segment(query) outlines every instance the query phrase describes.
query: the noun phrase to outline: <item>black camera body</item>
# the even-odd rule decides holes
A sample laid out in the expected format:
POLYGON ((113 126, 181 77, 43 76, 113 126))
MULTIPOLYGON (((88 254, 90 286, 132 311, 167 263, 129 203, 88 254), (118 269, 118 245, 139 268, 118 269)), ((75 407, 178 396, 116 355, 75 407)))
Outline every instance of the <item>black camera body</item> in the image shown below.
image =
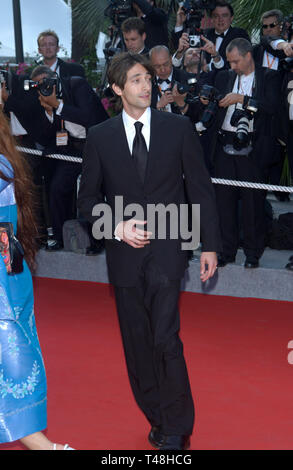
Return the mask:
POLYGON ((254 98, 250 98, 247 104, 244 109, 238 109, 237 107, 231 117, 230 123, 232 127, 236 127, 236 132, 235 137, 233 142, 233 146, 235 150, 241 150, 249 146, 250 142, 249 123, 254 117, 258 109, 258 103, 254 98))
POLYGON ((104 14, 106 17, 110 18, 113 24, 113 25, 117 26, 121 25, 123 21, 132 16, 133 16, 132 1, 133 0, 110 0, 111 4, 105 9, 104 14))
POLYGON ((25 80, 24 83, 24 91, 28 91, 32 89, 37 89, 41 94, 42 95, 46 97, 51 96, 54 90, 54 85, 56 88, 56 94, 57 98, 61 98, 61 85, 60 80, 57 73, 55 77, 46 77, 41 80, 42 81, 25 80))
POLYGON ((219 108, 219 102, 223 97, 215 87, 206 84, 201 87, 199 94, 199 97, 210 102, 206 107, 203 113, 200 121, 205 129, 207 129, 213 123, 219 108))

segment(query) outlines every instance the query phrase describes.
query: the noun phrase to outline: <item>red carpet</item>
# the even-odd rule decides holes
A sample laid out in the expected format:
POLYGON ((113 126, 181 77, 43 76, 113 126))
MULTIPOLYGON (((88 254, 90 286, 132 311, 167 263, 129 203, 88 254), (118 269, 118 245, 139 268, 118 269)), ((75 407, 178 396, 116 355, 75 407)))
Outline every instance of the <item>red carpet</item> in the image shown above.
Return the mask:
MULTIPOLYGON (((192 449, 293 449, 292 431, 293 427, 293 365, 288 362, 288 342, 293 339, 293 314, 292 303, 183 293, 181 299, 181 331, 197 413, 195 430, 192 439, 192 449)), ((45 360, 48 380, 48 436, 51 440, 63 443, 68 442, 77 449, 129 450, 151 450, 146 438, 150 428, 134 402, 128 382, 112 292, 108 285, 85 282, 68 281, 37 278, 35 282, 35 310, 39 336, 45 360)), ((0 449, 22 449, 22 445, 14 444, 0 445, 0 449)))

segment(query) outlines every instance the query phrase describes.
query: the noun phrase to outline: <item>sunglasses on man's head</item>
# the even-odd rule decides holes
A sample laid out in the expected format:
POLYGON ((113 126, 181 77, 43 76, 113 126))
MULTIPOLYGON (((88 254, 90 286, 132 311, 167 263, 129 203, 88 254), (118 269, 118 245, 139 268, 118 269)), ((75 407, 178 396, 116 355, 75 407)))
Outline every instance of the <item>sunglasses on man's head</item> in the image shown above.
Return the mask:
POLYGON ((277 22, 273 22, 275 23, 267 24, 262 24, 262 29, 273 28, 278 25, 280 24, 277 22))

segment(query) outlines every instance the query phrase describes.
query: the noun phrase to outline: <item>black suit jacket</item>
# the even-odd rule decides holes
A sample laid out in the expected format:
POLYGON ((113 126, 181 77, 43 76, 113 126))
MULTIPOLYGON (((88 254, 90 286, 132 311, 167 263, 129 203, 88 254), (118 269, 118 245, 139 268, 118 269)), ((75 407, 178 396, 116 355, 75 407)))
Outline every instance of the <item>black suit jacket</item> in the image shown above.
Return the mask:
MULTIPOLYGON (((225 64, 225 68, 229 68, 229 64, 227 60, 226 53, 226 49, 228 45, 233 39, 238 38, 242 38, 246 39, 250 42, 250 38, 248 34, 244 29, 235 27, 230 27, 225 36, 220 46, 218 51, 223 59, 225 64)), ((209 29, 205 30, 204 34, 206 38, 210 40, 215 44, 217 39, 217 37, 214 27, 209 29)), ((206 54, 206 58, 208 63, 210 62, 211 58, 210 54, 206 54)))
POLYGON ((141 19, 145 23, 146 39, 146 46, 150 49, 157 45, 164 45, 168 47, 168 16, 164 10, 153 6, 145 0, 137 0, 135 3, 139 6, 144 15, 141 19))
POLYGON ((58 66, 60 71, 59 75, 61 79, 67 78, 71 76, 78 76, 86 78, 85 77, 85 72, 83 67, 79 64, 71 62, 66 62, 59 58, 58 57, 57 68, 58 66))
MULTIPOLYGON (((279 72, 262 67, 256 67, 255 72, 255 88, 253 92, 253 97, 258 101, 258 110, 254 118, 254 157, 257 163, 261 167, 265 167, 271 163, 275 157, 271 146, 272 140, 276 135, 276 131, 273 127, 273 118, 277 112, 280 103, 281 79, 279 72)), ((225 95, 232 92, 235 81, 237 76, 235 72, 231 70, 226 70, 218 73, 215 83, 215 87, 220 91, 220 93, 225 95)), ((227 112, 227 108, 220 108, 217 116, 218 122, 218 128, 221 128, 227 112)))
MULTIPOLYGON (((139 204, 145 209, 148 204, 174 204, 178 207, 186 201, 185 190, 186 186, 189 202, 201 204, 201 231, 203 251, 220 251, 220 238, 218 226, 218 220, 213 187, 203 161, 202 150, 197 137, 188 119, 177 115, 151 110, 151 124, 150 147, 144 185, 141 183, 133 160, 130 153, 121 114, 91 129, 88 135, 83 162, 83 168, 78 200, 78 207, 83 217, 92 223, 97 219, 92 215, 93 206, 104 202, 104 197, 115 216, 115 196, 123 196, 123 206, 134 203, 139 204)), ((120 286, 135 286, 146 249, 136 249, 123 242, 112 239, 105 242, 110 282, 120 286)), ((150 246, 156 262, 170 279, 181 279, 187 264, 187 252, 181 250, 181 240, 168 239, 164 240, 152 239, 150 246)))
POLYGON ((84 126, 87 130, 92 126, 100 123, 109 118, 109 117, 102 104, 100 99, 86 80, 81 77, 69 77, 64 79, 62 84, 64 104, 61 114, 61 119, 75 123, 84 126))
POLYGON ((285 53, 283 51, 279 50, 275 50, 270 47, 263 44, 258 44, 253 46, 253 57, 256 64, 256 65, 261 67, 263 63, 263 60, 264 54, 266 50, 271 54, 279 59, 278 67, 278 71, 282 72, 283 74, 283 70, 281 64, 281 60, 285 59, 286 57, 285 53))

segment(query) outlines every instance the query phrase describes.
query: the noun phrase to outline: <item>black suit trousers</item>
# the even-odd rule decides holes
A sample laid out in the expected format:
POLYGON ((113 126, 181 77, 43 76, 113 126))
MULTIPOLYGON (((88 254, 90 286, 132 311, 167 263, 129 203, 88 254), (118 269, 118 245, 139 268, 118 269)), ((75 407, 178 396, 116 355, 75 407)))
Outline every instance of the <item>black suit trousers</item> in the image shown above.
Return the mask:
MULTIPOLYGON (((253 259, 259 259, 263 253, 265 246, 265 236, 266 232, 265 217, 265 204, 266 192, 259 189, 242 188, 238 187, 218 184, 215 187, 219 212, 224 256, 231 258, 235 257, 239 244, 240 237, 239 228, 241 225, 243 232, 243 249, 246 257, 253 259)), ((215 168, 216 177, 225 179, 252 182, 264 182, 264 173, 254 162, 252 156, 240 156, 228 155, 224 152, 221 144, 217 144, 215 168)))
POLYGON ((127 366, 131 387, 138 405, 147 418, 151 425, 160 425, 163 433, 167 435, 191 435, 194 419, 194 408, 185 361, 183 354, 183 346, 178 334, 180 325, 178 306, 178 301, 180 290, 180 280, 169 280, 154 261, 150 248, 145 247, 146 253, 136 287, 115 287, 116 302, 127 366))

